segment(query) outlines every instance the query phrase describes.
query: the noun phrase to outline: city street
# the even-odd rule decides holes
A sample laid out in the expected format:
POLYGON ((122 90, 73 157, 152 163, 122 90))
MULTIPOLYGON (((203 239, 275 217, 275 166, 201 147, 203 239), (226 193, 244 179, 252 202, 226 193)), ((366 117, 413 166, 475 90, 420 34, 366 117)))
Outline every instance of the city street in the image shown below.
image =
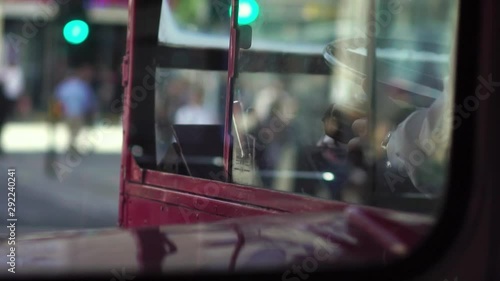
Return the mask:
MULTIPOLYGON (((7 169, 16 168, 16 203, 17 231, 18 235, 36 232, 69 229, 111 227, 116 226, 118 215, 119 178, 120 166, 121 128, 115 127, 88 130, 81 135, 95 135, 102 134, 92 142, 92 152, 82 156, 81 162, 66 172, 60 181, 57 177, 48 177, 45 168, 46 153, 50 143, 46 125, 41 124, 24 123, 26 124, 10 124, 6 127, 3 137, 6 154, 0 158, 0 182, 2 182, 0 192, 0 221, 6 222, 7 216, 7 169)), ((67 133, 65 127, 59 126, 56 131, 55 137, 58 150, 58 162, 66 164, 63 153, 67 142, 67 133)), ((0 236, 6 234, 7 229, 3 226, 0 230, 0 236)))

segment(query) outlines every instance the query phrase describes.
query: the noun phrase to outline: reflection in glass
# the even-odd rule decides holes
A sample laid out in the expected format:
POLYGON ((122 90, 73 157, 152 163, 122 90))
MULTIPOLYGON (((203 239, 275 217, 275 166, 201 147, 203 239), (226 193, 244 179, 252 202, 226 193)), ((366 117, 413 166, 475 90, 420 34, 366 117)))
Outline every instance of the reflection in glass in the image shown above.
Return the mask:
MULTIPOLYGON (((284 2, 276 16, 259 26, 252 23, 254 40, 264 39, 292 43, 289 47, 280 46, 280 53, 266 53, 255 47, 239 51, 239 74, 234 95, 241 108, 234 117, 245 121, 247 134, 255 140, 255 176, 252 180, 233 178, 234 182, 331 199, 424 213, 435 213, 439 208, 446 182, 451 131, 451 104, 453 97, 451 65, 456 17, 456 3, 452 1, 418 1, 379 1, 373 8, 366 1, 284 2), (317 53, 330 68, 311 67, 314 57, 297 58, 294 54, 300 46, 315 54, 314 44, 322 44, 322 53, 317 53), (327 5, 332 14, 327 16, 315 10, 314 5, 327 5), (310 12, 307 20, 289 16, 299 10, 310 12), (426 13, 432 7, 434 12, 426 13), (314 27, 306 33, 307 27, 314 27)), ((261 11, 276 11, 271 8, 271 1, 259 1, 261 11)))

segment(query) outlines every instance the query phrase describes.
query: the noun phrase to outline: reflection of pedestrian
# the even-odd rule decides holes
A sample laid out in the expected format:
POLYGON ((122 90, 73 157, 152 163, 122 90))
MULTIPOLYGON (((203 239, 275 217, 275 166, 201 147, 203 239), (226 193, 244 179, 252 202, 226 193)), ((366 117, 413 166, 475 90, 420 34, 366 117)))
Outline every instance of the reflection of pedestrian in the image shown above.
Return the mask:
POLYGON ((95 109, 95 95, 90 83, 93 76, 93 67, 89 64, 83 64, 78 66, 74 74, 60 83, 56 88, 56 99, 63 109, 63 113, 70 131, 70 135, 69 150, 76 149, 75 145, 76 139, 80 131, 85 125, 88 116, 94 113, 95 109))
POLYGON ((191 124, 195 125, 210 124, 216 124, 217 120, 214 114, 208 110, 203 107, 204 97, 203 89, 201 87, 195 86, 192 90, 189 97, 190 97, 188 104, 178 109, 175 115, 175 124, 191 124))
POLYGON ((271 110, 273 105, 280 100, 290 95, 285 91, 284 83, 280 81, 275 81, 257 93, 256 95, 254 109, 255 107, 255 112, 260 121, 262 122, 268 118, 271 114, 271 110))
POLYGON ((24 74, 21 66, 16 63, 13 59, 9 59, 9 65, 0 70, 0 153, 3 153, 2 145, 1 143, 2 129, 10 115, 13 112, 19 98, 24 90, 24 74))
POLYGON ((340 126, 342 117, 341 113, 336 109, 332 103, 327 109, 324 114, 322 120, 325 134, 317 143, 317 147, 325 147, 332 148, 343 147, 343 145, 336 139, 340 136, 342 127, 340 126))

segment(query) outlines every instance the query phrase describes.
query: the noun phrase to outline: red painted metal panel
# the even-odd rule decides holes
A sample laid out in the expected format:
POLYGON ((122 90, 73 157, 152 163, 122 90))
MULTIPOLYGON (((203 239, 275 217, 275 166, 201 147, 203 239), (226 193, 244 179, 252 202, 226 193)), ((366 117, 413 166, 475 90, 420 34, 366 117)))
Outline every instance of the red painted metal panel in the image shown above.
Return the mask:
POLYGON ((144 169, 139 166, 132 155, 131 156, 130 151, 126 150, 129 155, 129 162, 130 160, 129 171, 130 171, 128 179, 132 182, 141 183, 143 182, 143 179, 144 169))
POLYGON ((318 199, 319 198, 308 197, 296 194, 277 191, 261 188, 252 187, 221 182, 165 173, 157 171, 147 170, 144 174, 144 184, 155 186, 160 186, 180 191, 233 202, 286 212, 306 212, 326 210, 342 210, 347 204, 341 202, 318 199))
MULTIPOLYGON (((328 210, 342 210, 347 204, 287 193, 264 189, 237 185, 216 181, 195 178, 142 169, 138 166, 130 154, 128 159, 129 181, 124 182, 122 193, 123 205, 130 204, 130 197, 139 197, 144 200, 148 200, 154 205, 160 203, 175 205, 181 207, 183 211, 165 213, 158 211, 154 214, 160 217, 167 216, 174 216, 167 219, 161 218, 157 219, 169 223, 182 221, 182 223, 211 221, 210 217, 196 215, 200 212, 223 217, 240 217, 291 212, 308 212, 328 210), (196 220, 185 221, 186 216, 196 216, 196 220)), ((123 221, 127 221, 125 226, 137 226, 136 224, 130 225, 128 221, 132 217, 136 218, 145 213, 131 213, 130 209, 125 206, 122 210, 123 221)))
MULTIPOLYGON (((130 123, 130 107, 127 106, 131 103, 131 83, 128 81, 124 81, 124 108, 122 121, 123 131, 123 138, 121 162, 120 196, 119 225, 123 227, 124 222, 127 218, 127 213, 125 210, 127 204, 125 191, 125 186, 128 180, 128 171, 132 170, 130 166, 132 161, 128 150, 129 144, 129 139, 128 139, 130 123)), ((135 21, 136 15, 135 4, 135 0, 130 0, 130 4, 127 39, 126 53, 123 68, 124 72, 123 76, 128 78, 132 77, 132 73, 131 73, 134 62, 134 50, 133 39, 136 33, 135 28, 135 21)))
POLYGON ((278 212, 266 209, 258 208, 234 203, 181 192, 131 183, 127 185, 126 192, 130 196, 139 197, 164 203, 176 205, 195 210, 226 217, 237 217, 272 214, 278 212))
POLYGON ((124 227, 133 227, 154 226, 168 224, 190 224, 200 222, 208 222, 217 221, 226 218, 223 216, 219 216, 200 211, 198 211, 176 205, 167 204, 147 199, 130 196, 126 199, 125 204, 128 215, 124 227))

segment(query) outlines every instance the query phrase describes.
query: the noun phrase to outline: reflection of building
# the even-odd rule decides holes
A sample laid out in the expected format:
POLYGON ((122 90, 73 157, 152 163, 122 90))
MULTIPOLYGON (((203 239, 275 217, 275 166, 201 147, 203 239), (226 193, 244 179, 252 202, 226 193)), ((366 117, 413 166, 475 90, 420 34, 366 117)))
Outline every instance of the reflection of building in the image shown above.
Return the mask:
MULTIPOLYGON (((64 55, 55 44, 63 35, 53 31, 51 26, 59 10, 57 3, 53 0, 1 0, 0 5, 0 55, 0 59, 4 59, 5 50, 11 49, 11 55, 15 54, 19 59, 25 70, 27 83, 27 94, 31 97, 35 110, 45 109, 47 104, 47 98, 51 95, 52 89, 57 80, 61 78, 65 70, 66 61, 64 55)), ((128 0, 88 0, 87 4, 89 21, 92 26, 91 35, 96 42, 94 51, 98 56, 96 60, 119 74, 119 67, 126 43, 126 25, 128 18, 128 0)))

